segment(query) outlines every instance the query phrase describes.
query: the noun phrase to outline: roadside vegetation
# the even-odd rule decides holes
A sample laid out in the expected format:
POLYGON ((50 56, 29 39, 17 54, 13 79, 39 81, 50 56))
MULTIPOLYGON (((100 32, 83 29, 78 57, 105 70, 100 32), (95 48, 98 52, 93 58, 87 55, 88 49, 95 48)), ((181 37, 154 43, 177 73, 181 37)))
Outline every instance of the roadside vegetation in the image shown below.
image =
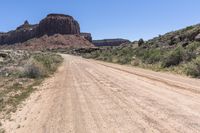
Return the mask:
POLYGON ((34 79, 38 79, 46 77, 55 72, 58 66, 62 61, 63 60, 60 55, 49 53, 37 53, 33 55, 32 56, 28 61, 26 65, 25 63, 24 69, 20 76, 21 77, 31 78, 34 79))
POLYGON ((115 47, 101 47, 94 51, 82 53, 82 56, 86 58, 90 58, 114 63, 131 65, 154 70, 157 71, 168 71, 187 75, 192 77, 199 78, 200 76, 200 24, 196 25, 190 26, 183 29, 167 33, 163 35, 159 35, 159 36, 147 41, 141 40, 126 44, 122 44, 121 46, 115 47))
MULTIPOLYGON (((54 73, 63 60, 61 56, 56 54, 50 53, 35 52, 19 51, 14 51, 11 50, 7 51, 0 51, 0 60, 1 58, 0 65, 0 120, 6 119, 10 119, 10 115, 9 114, 16 111, 18 106, 34 91, 36 90, 38 85, 43 81, 43 79, 49 76, 54 73)), ((1 130, 0 128, 0 133, 2 129, 2 133, 3 132, 2 128, 1 130)))

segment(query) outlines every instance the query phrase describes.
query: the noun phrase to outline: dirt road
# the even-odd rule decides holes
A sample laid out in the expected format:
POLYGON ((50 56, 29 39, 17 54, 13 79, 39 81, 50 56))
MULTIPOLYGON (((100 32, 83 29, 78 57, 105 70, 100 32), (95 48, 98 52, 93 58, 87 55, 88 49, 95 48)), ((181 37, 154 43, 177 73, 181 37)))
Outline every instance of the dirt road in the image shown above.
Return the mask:
POLYGON ((144 132, 148 133, 152 132, 157 133, 171 133, 175 132, 186 133, 200 133, 200 80, 197 80, 179 76, 164 73, 158 73, 142 69, 134 68, 84 59, 68 55, 63 55, 65 59, 64 63, 56 74, 52 77, 46 80, 43 85, 39 87, 39 91, 35 93, 27 100, 25 105, 18 111, 12 115, 12 121, 7 121, 4 123, 4 127, 8 133, 91 133, 137 133, 144 132))

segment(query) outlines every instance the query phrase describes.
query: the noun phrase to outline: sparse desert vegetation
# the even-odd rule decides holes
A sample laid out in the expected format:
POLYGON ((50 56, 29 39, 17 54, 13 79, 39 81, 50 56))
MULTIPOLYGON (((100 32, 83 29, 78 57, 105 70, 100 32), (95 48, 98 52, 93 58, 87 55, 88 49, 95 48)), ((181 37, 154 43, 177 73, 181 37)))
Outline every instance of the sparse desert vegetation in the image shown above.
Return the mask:
POLYGON ((187 75, 191 75, 192 77, 196 77, 200 78, 200 57, 196 57, 198 58, 193 59, 190 63, 186 64, 185 69, 185 71, 187 75))
POLYGON ((173 32, 168 33, 145 42, 142 38, 139 41, 128 44, 115 47, 100 47, 99 50, 94 51, 85 53, 82 53, 82 56, 86 58, 91 58, 104 61, 122 64, 126 64, 155 70, 158 71, 171 71, 176 73, 183 74, 194 77, 199 77, 200 75, 199 61, 200 55, 200 43, 198 40, 198 34, 200 31, 200 25, 194 25, 196 26, 191 26, 184 29, 173 32))
MULTIPOLYGON (((20 50, 16 51, 10 50, 1 50, 0 53, 0 60, 1 58, 0 65, 0 119, 9 119, 10 115, 8 115, 12 112, 15 112, 19 104, 27 98, 36 88, 35 86, 37 86, 41 83, 44 78, 54 73, 63 60, 61 56, 56 54, 51 53, 35 52, 20 51, 20 50)), ((1 131, 0 129, 0 132, 3 132, 3 130, 1 131)))
POLYGON ((0 133, 71 133, 75 132, 80 133, 110 133, 114 132, 127 133, 132 132, 141 133, 171 133, 200 132, 200 24, 191 26, 164 34, 167 30, 173 30, 198 21, 199 6, 200 2, 160 1, 106 1, 102 0, 93 2, 89 1, 77 2, 60 1, 55 4, 47 1, 25 1, 21 2, 8 0, 0 3, 5 7, 1 9, 0 32, 0 133), (45 14, 52 10, 61 12, 49 14, 39 21, 35 22, 45 14), (69 11, 74 15, 61 14, 69 11), (24 23, 14 28, 17 24, 24 21, 24 23))

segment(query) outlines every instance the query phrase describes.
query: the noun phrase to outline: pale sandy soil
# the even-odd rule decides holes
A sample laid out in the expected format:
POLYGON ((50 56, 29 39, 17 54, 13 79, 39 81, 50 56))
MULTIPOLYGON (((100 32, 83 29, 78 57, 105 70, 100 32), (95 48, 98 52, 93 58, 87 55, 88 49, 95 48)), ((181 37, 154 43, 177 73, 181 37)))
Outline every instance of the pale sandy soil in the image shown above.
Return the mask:
POLYGON ((146 70, 113 64, 84 59, 68 55, 62 55, 65 59, 63 64, 55 75, 44 82, 34 94, 26 101, 24 106, 12 115, 12 121, 7 121, 4 123, 4 127, 8 133, 92 133, 138 133, 142 132, 151 133, 171 133, 175 132, 186 133, 200 133, 200 80, 163 73, 158 73, 146 70))

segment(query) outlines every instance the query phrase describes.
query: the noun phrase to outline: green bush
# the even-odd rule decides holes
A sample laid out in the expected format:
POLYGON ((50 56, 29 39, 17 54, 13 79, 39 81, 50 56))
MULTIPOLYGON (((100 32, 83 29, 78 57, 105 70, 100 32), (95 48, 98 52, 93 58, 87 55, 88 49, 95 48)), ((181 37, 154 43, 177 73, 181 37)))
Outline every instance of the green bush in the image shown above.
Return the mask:
POLYGON ((143 39, 140 39, 138 42, 138 46, 140 46, 144 44, 145 43, 143 39))
POLYGON ((83 54, 82 57, 85 58, 90 59, 90 58, 94 59, 98 57, 99 56, 98 51, 93 51, 95 52, 87 53, 83 54))
POLYGON ((182 47, 179 47, 177 48, 169 53, 170 54, 166 55, 162 62, 162 67, 165 67, 163 68, 177 65, 182 61, 183 61, 183 59, 184 51, 182 47))
POLYGON ((127 64, 131 63, 132 58, 129 56, 121 56, 117 62, 117 63, 122 64, 127 64))
POLYGON ((159 62, 163 57, 162 55, 162 51, 159 49, 149 49, 151 50, 146 50, 142 56, 141 59, 142 57, 143 62, 148 63, 146 64, 151 64, 159 62))
POLYGON ((200 57, 199 57, 195 59, 194 59, 189 63, 187 64, 185 68, 186 74, 191 76, 194 77, 200 77, 200 57))
POLYGON ((197 50, 198 47, 200 47, 200 42, 194 42, 190 44, 187 46, 188 51, 193 52, 196 50, 197 50))
POLYGON ((184 31, 192 30, 194 27, 193 26, 189 26, 185 28, 184 31))

